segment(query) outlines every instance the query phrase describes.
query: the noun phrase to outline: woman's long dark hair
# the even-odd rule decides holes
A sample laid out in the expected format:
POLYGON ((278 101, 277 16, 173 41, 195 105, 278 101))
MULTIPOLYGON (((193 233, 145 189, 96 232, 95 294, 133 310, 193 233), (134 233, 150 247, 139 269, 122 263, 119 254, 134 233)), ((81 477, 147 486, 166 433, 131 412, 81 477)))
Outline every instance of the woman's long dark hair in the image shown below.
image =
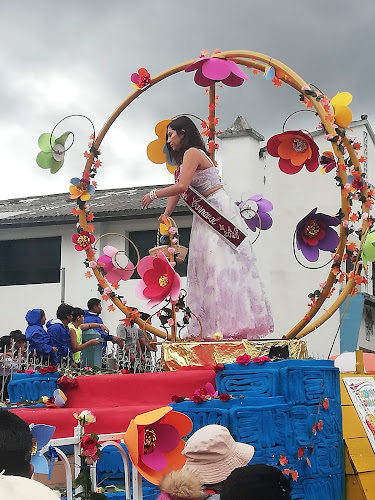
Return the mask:
MULTIPOLYGON (((205 145, 201 136, 197 128, 191 119, 186 116, 179 116, 171 121, 168 126, 172 129, 178 134, 182 134, 181 149, 178 151, 174 151, 167 142, 167 146, 171 159, 175 161, 177 165, 181 164, 183 159, 184 154, 189 148, 194 147, 201 150, 207 154, 208 154, 205 145)), ((168 141, 168 133, 167 131, 166 141, 168 141)))

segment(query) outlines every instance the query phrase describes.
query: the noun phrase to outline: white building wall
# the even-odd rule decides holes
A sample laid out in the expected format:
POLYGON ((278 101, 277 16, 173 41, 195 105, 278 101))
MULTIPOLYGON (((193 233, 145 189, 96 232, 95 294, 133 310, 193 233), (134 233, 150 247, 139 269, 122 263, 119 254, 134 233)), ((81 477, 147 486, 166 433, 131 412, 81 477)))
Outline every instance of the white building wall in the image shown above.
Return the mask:
MULTIPOLYGON (((315 207, 321 212, 334 216, 340 208, 340 191, 333 180, 335 171, 322 175, 320 169, 311 174, 304 168, 296 175, 287 175, 281 172, 278 166, 278 159, 268 156, 259 160, 259 151, 265 144, 250 136, 225 138, 221 142, 219 160, 221 164, 223 183, 233 200, 238 202, 260 192, 275 205, 271 213, 274 222, 271 230, 263 231, 253 246, 271 302, 275 324, 274 338, 282 338, 308 311, 308 293, 318 289, 321 282, 325 281, 331 265, 318 270, 305 269, 296 262, 293 253, 293 237, 296 224, 315 207)), ((98 297, 96 278, 88 279, 84 277, 86 270, 83 263, 86 254, 75 251, 71 239, 76 226, 69 225, 35 226, 25 228, 1 229, 0 240, 44 237, 62 235, 61 267, 65 269, 65 281, 64 300, 74 306, 85 308, 88 298, 98 297)), ((0 287, 0 299, 4 309, 9 314, 3 314, 1 335, 7 334, 11 330, 17 328, 24 330, 26 326, 24 317, 27 310, 40 307, 46 310, 47 318, 53 318, 62 296, 62 285, 58 284, 47 284, 0 287)), ((339 324, 339 314, 337 311, 334 316, 316 331, 306 337, 310 355, 324 357, 328 354, 339 324)), ((110 232, 124 234, 136 230, 154 230, 156 240, 157 218, 150 220, 119 221, 102 223, 95 222, 97 239, 101 234, 110 232)), ((371 183, 375 184, 375 176, 371 166, 375 156, 375 145, 366 126, 362 124, 353 129, 353 134, 362 145, 367 133, 367 152, 368 176, 371 183)), ((119 293, 125 297, 129 305, 145 311, 147 303, 135 297, 136 279, 121 283, 119 293)), ((103 302, 103 319, 113 334, 122 315, 119 311, 111 313, 106 309, 110 302, 103 302)), ((104 245, 111 244, 120 249, 128 245, 123 239, 115 236, 108 236, 100 241, 99 256, 104 245)), ((329 252, 321 252, 321 257, 317 263, 311 264, 305 260, 302 254, 297 250, 298 259, 307 266, 316 267, 327 262, 330 257, 329 252)), ((329 148, 330 144, 325 141, 323 134, 315 137, 321 152, 329 148)), ((191 217, 176 217, 177 225, 182 228, 190 225, 191 217)), ((323 306, 327 309, 337 295, 340 285, 336 285, 336 294, 323 306)), ((362 291, 372 292, 372 283, 362 291)), ((333 353, 338 352, 339 344, 337 340, 333 353)), ((186 278, 182 278, 182 285, 186 288, 186 278)), ((256 234, 249 231, 251 240, 256 234)))

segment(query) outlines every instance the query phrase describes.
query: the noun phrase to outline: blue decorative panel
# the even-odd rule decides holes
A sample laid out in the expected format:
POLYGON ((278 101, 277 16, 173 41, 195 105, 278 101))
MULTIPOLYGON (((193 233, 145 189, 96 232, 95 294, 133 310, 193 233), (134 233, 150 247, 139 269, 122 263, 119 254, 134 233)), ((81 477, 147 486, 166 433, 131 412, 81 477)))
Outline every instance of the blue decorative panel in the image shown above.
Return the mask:
POLYGON ((13 379, 9 382, 8 389, 9 397, 11 402, 14 403, 20 402, 24 400, 35 401, 44 396, 52 397, 57 387, 57 382, 59 375, 57 372, 42 375, 38 373, 30 374, 14 374, 13 379))

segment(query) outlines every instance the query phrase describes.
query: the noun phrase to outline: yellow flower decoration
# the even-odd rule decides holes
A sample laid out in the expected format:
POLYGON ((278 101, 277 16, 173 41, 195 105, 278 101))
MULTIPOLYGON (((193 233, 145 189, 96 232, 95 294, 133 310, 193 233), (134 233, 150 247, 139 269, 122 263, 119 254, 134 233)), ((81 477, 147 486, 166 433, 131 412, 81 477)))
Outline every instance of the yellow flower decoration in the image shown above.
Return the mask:
POLYGON ((167 163, 166 155, 163 150, 166 140, 167 127, 171 120, 172 119, 166 119, 161 121, 157 124, 155 128, 155 132, 158 138, 150 143, 147 147, 147 155, 150 161, 157 164, 161 164, 166 163, 167 168, 170 173, 174 174, 176 167, 171 165, 167 163))
POLYGON ((172 225, 172 222, 170 218, 168 217, 164 217, 163 222, 160 223, 159 227, 159 231, 161 235, 165 235, 169 233, 169 230, 172 225))
POLYGON ((331 104, 334 110, 335 123, 342 128, 346 128, 352 121, 352 113, 348 106, 352 100, 352 95, 347 92, 340 92, 335 95, 331 100, 331 104))

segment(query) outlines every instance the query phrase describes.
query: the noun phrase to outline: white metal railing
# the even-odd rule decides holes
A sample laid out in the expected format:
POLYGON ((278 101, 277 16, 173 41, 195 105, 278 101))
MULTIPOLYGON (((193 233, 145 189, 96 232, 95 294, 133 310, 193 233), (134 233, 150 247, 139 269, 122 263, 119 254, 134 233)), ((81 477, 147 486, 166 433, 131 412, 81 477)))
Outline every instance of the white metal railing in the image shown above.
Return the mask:
MULTIPOLYGON (((30 351, 28 341, 25 350, 16 349, 13 343, 10 348, 0 349, 0 402, 7 400, 7 393, 6 388, 14 373, 31 369, 37 371, 42 367, 46 367, 52 364, 49 356, 37 355, 36 351, 30 351)), ((141 353, 118 348, 113 348, 108 346, 101 359, 103 369, 111 371, 118 371, 122 369, 127 369, 131 372, 137 373, 154 372, 162 371, 160 356, 160 352, 146 351, 144 363, 141 358, 141 353), (134 356, 134 361, 130 358, 134 356)), ((64 371, 70 367, 70 358, 69 354, 60 360, 57 366, 58 371, 64 371)))
MULTIPOLYGON (((123 440, 124 432, 120 433, 104 434, 99 434, 99 441, 102 449, 108 446, 114 446, 120 452, 124 467, 124 477, 125 499, 143 500, 142 481, 142 477, 134 466, 132 466, 132 485, 130 481, 130 467, 128 458, 124 450, 118 441, 123 440)), ((84 428, 78 425, 74 428, 74 436, 62 438, 53 439, 39 452, 44 453, 48 450, 50 445, 54 447, 58 456, 62 459, 64 465, 66 480, 66 484, 67 500, 73 500, 73 479, 70 465, 67 456, 61 451, 60 447, 70 445, 74 445, 74 480, 80 472, 80 457, 81 449, 80 445, 81 437, 84 433, 84 428)), ((92 485, 92 491, 95 492, 97 488, 96 469, 96 462, 89 466, 92 485)))

